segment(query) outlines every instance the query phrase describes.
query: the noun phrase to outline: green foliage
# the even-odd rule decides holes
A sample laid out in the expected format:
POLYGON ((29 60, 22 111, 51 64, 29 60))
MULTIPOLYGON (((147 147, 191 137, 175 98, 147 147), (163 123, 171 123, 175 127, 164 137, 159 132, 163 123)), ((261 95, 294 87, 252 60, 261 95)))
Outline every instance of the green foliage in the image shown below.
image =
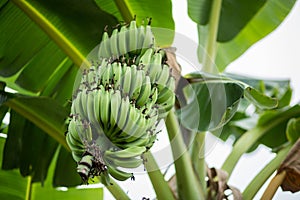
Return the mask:
MULTIPOLYGON (((221 13, 217 40, 219 42, 215 61, 217 67, 221 72, 225 69, 227 65, 244 53, 248 48, 261 39, 266 36, 278 27, 288 14, 295 2, 295 0, 282 1, 278 0, 262 1, 258 0, 254 2, 250 0, 245 1, 231 0, 223 0, 222 3, 221 13)), ((202 62, 204 53, 203 48, 205 48, 207 40, 209 34, 208 30, 211 4, 212 1, 204 0, 199 1, 197 0, 188 0, 188 11, 191 19, 198 24, 199 47, 198 52, 199 61, 202 62)))
POLYGON ((290 142, 295 143, 298 139, 300 136, 300 118, 293 118, 291 119, 290 119, 287 125, 287 129, 286 132, 287 138, 290 142))

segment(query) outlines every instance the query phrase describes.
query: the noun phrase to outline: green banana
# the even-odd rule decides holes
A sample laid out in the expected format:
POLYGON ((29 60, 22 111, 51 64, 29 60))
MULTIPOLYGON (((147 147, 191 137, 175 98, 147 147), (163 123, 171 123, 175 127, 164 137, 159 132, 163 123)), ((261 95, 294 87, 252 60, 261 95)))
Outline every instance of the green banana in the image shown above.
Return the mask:
POLYGON ((128 53, 127 45, 128 41, 129 38, 127 38, 128 32, 127 28, 124 24, 124 26, 121 26, 120 31, 118 34, 118 43, 119 55, 126 55, 124 54, 128 53))
POLYGON ((129 117, 125 126, 123 127, 122 132, 119 136, 116 141, 122 140, 122 138, 120 138, 126 136, 127 138, 128 134, 130 137, 132 133, 131 132, 132 128, 134 127, 137 122, 139 118, 139 114, 135 107, 132 105, 130 105, 129 108, 130 109, 129 113, 129 117))
POLYGON ((128 33, 128 37, 127 37, 129 41, 127 42, 129 42, 128 49, 129 52, 137 53, 138 47, 138 43, 137 45, 138 39, 137 41, 138 35, 138 30, 136 26, 136 21, 134 20, 130 22, 129 29, 127 33, 128 33))
POLYGON ((110 163, 111 163, 116 166, 118 166, 124 168, 136 168, 140 166, 143 162, 143 159, 139 158, 131 157, 133 158, 126 158, 122 159, 118 158, 118 159, 110 157, 107 157, 106 160, 110 163))
POLYGON ((99 46, 98 56, 100 59, 103 58, 107 58, 111 56, 110 47, 110 41, 108 33, 105 30, 102 37, 102 40, 99 46))
MULTIPOLYGON (((123 129, 127 122, 127 120, 129 117, 130 105, 129 101, 129 97, 128 96, 124 98, 122 98, 122 100, 120 108, 120 113, 122 113, 118 115, 117 125, 120 130, 124 130, 123 129)), ((114 133, 113 137, 117 137, 114 133)))
POLYGON ((123 94, 125 95, 129 95, 130 91, 131 83, 131 68, 129 67, 125 67, 122 79, 123 79, 121 87, 122 87, 123 94))
POLYGON ((149 71, 149 75, 151 79, 152 84, 153 83, 156 83, 158 73, 159 75, 162 69, 162 55, 160 53, 156 53, 152 56, 151 61, 151 65, 149 71))
POLYGON ((144 26, 140 26, 138 29, 138 38, 136 39, 137 41, 137 48, 138 52, 142 52, 141 51, 143 47, 145 36, 145 30, 144 26))
POLYGON ((105 151, 104 156, 105 157, 119 158, 123 159, 126 158, 130 158, 139 156, 145 152, 146 150, 146 149, 143 145, 142 147, 136 146, 132 146, 134 147, 130 147, 123 150, 113 151, 109 150, 105 151))
POLYGON ((157 78, 156 82, 157 86, 159 92, 163 90, 166 86, 168 80, 170 76, 170 70, 169 66, 165 65, 163 65, 163 67, 160 73, 157 78))
POLYGON ((112 64, 113 81, 113 83, 114 87, 112 87, 116 90, 120 89, 122 77, 122 70, 121 63, 116 62, 112 64))
POLYGON ((145 72, 147 75, 151 64, 151 59, 153 55, 154 51, 154 49, 152 48, 150 48, 146 50, 144 54, 142 54, 142 55, 137 61, 137 63, 140 67, 141 65, 144 67, 141 67, 145 72))
POLYGON ((158 98, 157 101, 158 104, 161 104, 168 100, 170 96, 174 95, 174 91, 166 87, 166 88, 163 89, 161 93, 160 93, 158 98))
POLYGON ((166 117, 166 116, 171 109, 174 105, 175 101, 175 95, 173 95, 169 97, 169 99, 162 104, 160 104, 158 110, 159 114, 159 118, 163 118, 166 117))
POLYGON ((142 87, 140 91, 140 93, 136 101, 136 106, 137 104, 140 108, 141 107, 146 104, 146 103, 148 99, 151 94, 151 86, 152 88, 150 78, 149 76, 145 76, 145 81, 143 83, 142 87))
POLYGON ((112 133, 116 127, 117 123, 117 120, 120 113, 119 112, 121 105, 122 100, 120 91, 118 90, 116 90, 111 96, 111 107, 110 122, 111 126, 109 131, 108 132, 112 133))
POLYGON ((100 117, 103 124, 104 131, 107 131, 109 127, 108 128, 108 123, 110 122, 109 118, 110 114, 110 106, 111 108, 110 101, 110 92, 105 90, 101 90, 102 93, 101 98, 99 102, 100 106, 100 117))
POLYGON ((118 28, 114 29, 110 38, 110 47, 112 55, 113 58, 115 59, 119 57, 120 53, 119 54, 118 38, 118 29, 116 29, 118 28))
POLYGON ((139 115, 139 118, 135 125, 130 132, 130 137, 125 137, 124 140, 129 143, 138 139, 144 135, 147 129, 147 123, 145 117, 143 115, 139 115))
POLYGON ((111 83, 112 76, 111 72, 112 64, 111 66, 110 62, 104 70, 102 77, 102 85, 107 88, 111 83))
POLYGON ((120 170, 114 167, 108 166, 108 170, 109 174, 117 180, 122 181, 128 180, 127 179, 132 177, 133 175, 132 173, 128 173, 120 170))
POLYGON ((130 94, 132 101, 133 99, 136 103, 136 101, 140 95, 141 94, 141 90, 144 84, 145 78, 145 74, 143 70, 137 70, 136 73, 135 78, 136 76, 135 81, 135 86, 133 87, 131 87, 131 96, 130 94))
POLYGON ((142 52, 143 53, 146 49, 151 48, 154 44, 154 39, 151 28, 150 23, 151 23, 151 19, 150 18, 149 23, 146 27, 145 35, 143 43, 142 52))

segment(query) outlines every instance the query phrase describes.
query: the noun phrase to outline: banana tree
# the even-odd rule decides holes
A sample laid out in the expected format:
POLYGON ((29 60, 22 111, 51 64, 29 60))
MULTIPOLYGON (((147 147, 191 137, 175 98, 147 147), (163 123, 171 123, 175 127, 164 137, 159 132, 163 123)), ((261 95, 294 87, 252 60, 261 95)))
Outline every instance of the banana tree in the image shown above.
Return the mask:
MULTIPOLYGON (((87 0, 83 2, 71 0, 56 1, 14 0, 4 0, 0 2, 1 50, 0 68, 2 133, 0 138, 1 154, 1 171, 0 196, 6 199, 94 198, 103 196, 102 186, 106 187, 116 199, 130 199, 117 182, 134 178, 134 169, 144 164, 158 199, 223 199, 232 195, 237 199, 252 199, 260 188, 281 164, 299 137, 300 105, 290 105, 292 92, 288 81, 269 80, 265 81, 233 74, 222 73, 228 64, 237 58, 253 44, 271 32, 282 22, 294 5, 295 1, 240 1, 223 0, 205 1, 188 1, 188 14, 198 27, 198 59, 203 68, 182 77, 180 64, 176 59, 176 52, 171 48, 176 35, 174 31, 175 25, 172 16, 172 4, 171 0, 157 1, 125 1, 87 0), (254 150, 260 143, 274 149, 276 156, 253 180, 243 192, 226 184, 237 162, 243 154, 254 150), (233 149, 221 169, 208 168, 205 162, 204 145, 207 131, 224 140, 231 136, 235 138, 233 149), (170 180, 166 180, 150 150, 155 144, 157 134, 161 134, 158 125, 160 121, 165 123, 173 155, 176 172, 170 180), (96 188, 79 189, 77 185, 99 183, 96 188), (245 111, 251 106, 255 108, 252 114, 245 111), (7 115, 10 120, 4 120, 7 115)), ((268 196, 277 187, 269 186, 266 192, 268 196)), ((287 168, 285 163, 279 174, 287 168)), ((290 177, 288 172, 283 177, 290 177)), ((293 187, 294 192, 300 189, 293 187)))

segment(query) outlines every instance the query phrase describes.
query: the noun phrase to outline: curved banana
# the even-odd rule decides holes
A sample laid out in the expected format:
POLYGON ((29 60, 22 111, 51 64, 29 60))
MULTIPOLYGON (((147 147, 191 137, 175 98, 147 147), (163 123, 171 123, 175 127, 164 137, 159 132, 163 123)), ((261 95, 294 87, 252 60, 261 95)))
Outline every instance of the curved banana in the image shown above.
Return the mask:
POLYGON ((123 79, 121 87, 122 89, 123 94, 129 96, 131 84, 131 68, 129 67, 127 67, 123 66, 125 67, 124 72, 122 78, 123 79))
POLYGON ((129 38, 127 38, 128 32, 127 28, 124 24, 122 27, 121 25, 120 32, 118 34, 118 43, 119 55, 126 55, 124 54, 128 53, 127 45, 128 41, 129 38))
POLYGON ((116 29, 118 28, 114 29, 110 38, 110 48, 112 55, 111 55, 114 59, 118 58, 120 54, 119 52, 118 37, 118 29, 116 29))
POLYGON ((106 58, 110 57, 111 55, 110 49, 110 45, 107 44, 110 44, 110 39, 108 34, 105 30, 102 37, 102 40, 99 46, 98 57, 99 59, 106 58))
POLYGON ((157 79, 157 75, 160 74, 160 73, 162 69, 162 55, 160 53, 156 53, 152 56, 151 61, 151 65, 149 71, 149 75, 151 79, 151 82, 154 83, 155 83, 157 79))
POLYGON ((99 103, 100 107, 100 117, 103 124, 104 131, 107 131, 109 127, 108 125, 110 121, 109 120, 111 104, 110 103, 110 92, 105 90, 101 90, 102 93, 101 98, 99 103))
POLYGON ((131 52, 136 53, 136 52, 138 49, 138 44, 137 46, 138 40, 138 30, 136 26, 136 21, 134 20, 130 22, 129 29, 127 32, 128 33, 128 37, 127 37, 129 41, 127 42, 129 43, 128 47, 128 51, 131 52))
POLYGON ((137 44, 137 49, 138 53, 141 52, 141 51, 143 47, 145 36, 145 30, 144 26, 140 26, 138 29, 138 33, 137 44))
POLYGON ((108 157, 105 159, 109 161, 107 162, 114 164, 112 165, 118 166, 124 168, 136 168, 140 166, 143 162, 143 159, 139 158, 131 157, 133 158, 124 158, 122 159, 118 158, 108 157))
POLYGON ((122 77, 123 76, 122 71, 121 63, 117 62, 116 62, 112 64, 113 82, 112 80, 113 87, 115 90, 119 90, 121 85, 122 77))
POLYGON ((139 156, 145 152, 146 150, 146 148, 145 147, 133 146, 134 147, 130 147, 123 150, 113 151, 109 150, 105 151, 104 156, 105 157, 120 158, 122 159, 126 158, 130 158, 139 156))
POLYGON ((154 44, 154 39, 150 24, 151 23, 151 19, 150 18, 149 23, 146 27, 144 40, 143 42, 142 53, 147 49, 152 47, 154 44))
POLYGON ((137 63, 140 67, 142 64, 142 67, 141 67, 145 72, 147 75, 149 70, 150 69, 152 56, 153 56, 154 50, 153 48, 150 48, 146 50, 144 54, 142 54, 142 55, 137 61, 137 63))
POLYGON ((124 181, 132 177, 133 175, 132 173, 128 173, 120 170, 114 167, 110 166, 108 166, 108 170, 109 174, 117 180, 122 181, 124 181))
POLYGON ((140 107, 144 106, 146 103, 148 99, 151 94, 151 86, 152 88, 150 78, 149 76, 145 76, 145 78, 143 82, 143 84, 138 97, 136 100, 136 104, 140 107))
POLYGON ((118 90, 116 90, 111 96, 111 104, 110 125, 110 130, 107 132, 113 133, 113 132, 117 125, 118 116, 120 115, 119 108, 120 110, 122 100, 120 91, 118 90))
POLYGON ((161 71, 160 70, 160 74, 157 77, 156 83, 157 85, 158 91, 161 92, 166 86, 168 80, 170 76, 170 70, 169 66, 168 66, 164 64, 161 71))

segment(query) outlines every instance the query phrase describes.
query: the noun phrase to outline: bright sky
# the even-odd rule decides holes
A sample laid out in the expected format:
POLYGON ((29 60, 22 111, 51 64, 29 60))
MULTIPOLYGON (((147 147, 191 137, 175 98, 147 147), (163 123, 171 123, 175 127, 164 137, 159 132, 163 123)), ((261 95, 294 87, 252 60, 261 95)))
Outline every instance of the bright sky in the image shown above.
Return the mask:
MULTIPOLYGON (((242 56, 228 67, 228 71, 242 73, 242 74, 268 78, 290 78, 292 86, 295 92, 293 98, 293 103, 300 102, 300 25, 300 1, 298 1, 290 14, 280 27, 270 35, 253 46, 242 56)), ((229 183, 243 190, 249 182, 264 165, 272 159, 272 155, 269 149, 261 147, 253 153, 242 157, 241 162, 239 162, 229 183)), ((179 1, 177 0, 173 2, 173 13, 176 25, 176 32, 180 33, 197 42, 197 32, 196 25, 189 18, 187 14, 187 8, 186 1, 179 1)), ((151 184, 146 174, 142 175, 136 175, 136 181, 127 181, 120 183, 128 193, 132 199, 142 199, 142 197, 153 198, 155 197, 151 184)), ((213 148, 209 148, 207 152, 207 159, 209 166, 220 167, 229 153, 231 148, 229 144, 224 144, 211 137, 207 137, 207 144, 213 144, 213 148)), ((277 192, 275 199, 300 199, 300 193, 292 195, 288 193, 277 192)), ((155 151, 166 144, 167 138, 161 135, 158 143, 156 143, 153 150, 155 151)), ((106 199, 112 199, 112 197, 106 192, 106 199)), ((262 193, 262 190, 256 198, 257 200, 262 193)))

